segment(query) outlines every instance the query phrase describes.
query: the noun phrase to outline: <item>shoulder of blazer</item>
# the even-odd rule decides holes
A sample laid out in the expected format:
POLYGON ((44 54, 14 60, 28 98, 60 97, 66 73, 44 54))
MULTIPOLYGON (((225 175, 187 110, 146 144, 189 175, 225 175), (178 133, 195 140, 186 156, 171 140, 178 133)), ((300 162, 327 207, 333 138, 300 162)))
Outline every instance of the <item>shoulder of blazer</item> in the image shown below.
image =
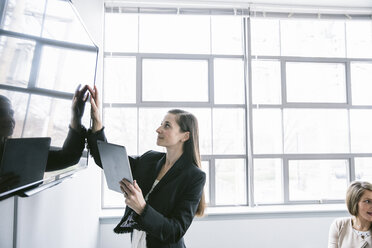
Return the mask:
POLYGON ((197 165, 191 162, 186 162, 186 166, 183 166, 182 170, 184 171, 181 173, 190 177, 194 178, 194 180, 199 180, 203 178, 206 178, 206 176, 205 172, 200 169, 197 165))
POLYGON ((158 152, 156 151, 151 150, 149 151, 148 151, 141 155, 139 159, 141 160, 150 161, 152 160, 157 161, 161 159, 161 158, 166 154, 162 152, 158 152))
POLYGON ((335 219, 335 221, 334 221, 337 228, 339 232, 340 233, 347 230, 350 225, 351 217, 343 217, 335 219))

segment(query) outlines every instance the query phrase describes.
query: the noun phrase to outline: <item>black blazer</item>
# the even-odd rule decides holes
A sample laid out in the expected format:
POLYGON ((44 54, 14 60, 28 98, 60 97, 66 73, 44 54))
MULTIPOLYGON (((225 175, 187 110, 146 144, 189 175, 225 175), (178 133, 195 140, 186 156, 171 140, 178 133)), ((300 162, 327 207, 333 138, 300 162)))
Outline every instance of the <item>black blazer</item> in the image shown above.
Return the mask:
MULTIPOLYGON (((167 247, 178 248, 185 247, 183 237, 190 225, 194 217, 202 195, 203 189, 206 179, 206 175, 183 154, 155 187, 149 197, 145 208, 141 215, 137 215, 132 209, 126 207, 124 215, 120 222, 114 230, 116 233, 132 232, 134 228, 145 231, 146 233, 146 242, 148 248, 163 248, 167 247), (128 224, 128 218, 133 218, 135 225, 128 224)), ((149 192, 162 166, 165 162, 165 153, 150 151, 138 157, 129 157, 133 175, 142 191, 144 196, 149 192)), ((101 164, 96 143, 97 139, 105 140, 103 130, 93 135, 88 135, 88 143, 96 163, 101 167, 101 164)))

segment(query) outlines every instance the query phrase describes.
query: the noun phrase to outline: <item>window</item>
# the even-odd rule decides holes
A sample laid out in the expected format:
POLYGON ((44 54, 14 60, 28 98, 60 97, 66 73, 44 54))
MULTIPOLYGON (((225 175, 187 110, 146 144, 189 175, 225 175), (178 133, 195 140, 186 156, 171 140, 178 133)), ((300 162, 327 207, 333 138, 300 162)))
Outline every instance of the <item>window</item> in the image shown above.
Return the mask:
MULTIPOLYGON (((372 56, 359 51, 358 47, 370 48, 372 41, 369 36, 372 25, 371 20, 350 20, 338 17, 325 19, 320 18, 282 17, 273 13, 270 18, 250 16, 242 10, 216 9, 210 10, 171 8, 129 8, 106 4, 105 11, 105 39, 103 117, 109 142, 125 144, 130 155, 139 155, 150 149, 162 151, 155 143, 156 137, 155 130, 168 109, 182 108, 195 114, 199 120, 202 168, 207 174, 206 196, 209 206, 245 206, 276 204, 319 203, 342 202, 347 185, 352 180, 361 180, 371 175, 370 160, 372 133, 370 129, 372 122, 369 118, 372 105, 368 93, 372 70, 372 56)), ((123 208, 124 202, 121 195, 109 191, 103 183, 103 208, 123 208)))
MULTIPOLYGON (((104 94, 103 101, 103 117, 108 140, 114 143, 125 144, 130 155, 141 155, 149 149, 163 151, 163 148, 156 146, 156 129, 169 109, 180 108, 191 112, 198 118, 200 133, 200 147, 202 158, 202 169, 207 173, 206 198, 209 205, 214 206, 231 205, 232 200, 236 205, 247 205, 247 193, 246 116, 247 103, 245 93, 243 39, 243 21, 242 16, 198 14, 177 14, 176 10, 170 9, 168 14, 150 13, 131 13, 131 9, 106 7, 105 16, 104 94)), ((121 195, 109 191, 104 182, 103 195, 103 207, 112 208, 125 206, 121 195)))
POLYGON ((343 202, 347 186, 352 180, 365 180, 370 174, 371 141, 370 99, 367 95, 372 76, 372 56, 367 52, 363 53, 358 49, 372 46, 370 35, 372 24, 370 20, 347 20, 335 17, 330 19, 276 18, 252 17, 249 22, 251 29, 250 35, 251 49, 248 59, 251 63, 251 96, 250 109, 252 114, 250 119, 252 136, 253 180, 254 193, 252 204, 260 205, 275 204, 317 203, 343 202))

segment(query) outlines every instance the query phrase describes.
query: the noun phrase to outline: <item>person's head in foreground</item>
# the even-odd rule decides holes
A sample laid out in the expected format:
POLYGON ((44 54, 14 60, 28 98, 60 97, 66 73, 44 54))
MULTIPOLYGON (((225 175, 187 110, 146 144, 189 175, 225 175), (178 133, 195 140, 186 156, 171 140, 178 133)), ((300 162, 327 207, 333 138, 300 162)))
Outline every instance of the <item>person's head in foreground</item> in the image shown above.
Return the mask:
POLYGON ((11 101, 6 97, 2 95, 0 95, 0 138, 2 139, 10 137, 13 133, 15 125, 14 112, 12 108, 11 101))
POLYGON ((372 222, 372 184, 368 182, 356 181, 351 183, 347 191, 346 198, 346 203, 349 213, 354 216, 353 221, 353 227, 360 231, 364 231, 368 230, 372 228, 371 224, 372 222))

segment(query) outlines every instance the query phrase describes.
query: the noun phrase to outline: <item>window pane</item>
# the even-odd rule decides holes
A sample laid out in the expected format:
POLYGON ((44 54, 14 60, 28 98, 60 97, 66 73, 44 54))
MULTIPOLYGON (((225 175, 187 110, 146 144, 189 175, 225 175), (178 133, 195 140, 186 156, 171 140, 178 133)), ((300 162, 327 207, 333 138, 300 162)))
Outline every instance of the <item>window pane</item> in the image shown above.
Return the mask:
POLYGON ((29 79, 35 46, 35 42, 31 42, 27 40, 6 37, 4 36, 0 36, 0 83, 20 87, 27 87, 29 79))
POLYGON ((105 14, 105 50, 107 52, 138 52, 138 14, 106 13, 105 14))
POLYGON ((136 103, 136 59, 132 57, 115 57, 113 58, 105 58, 104 73, 104 103, 136 103))
MULTIPOLYGON (((120 207, 124 208, 125 206, 125 199, 123 195, 123 194, 117 192, 109 189, 107 186, 107 185, 106 179, 103 172, 102 174, 102 180, 103 190, 102 194, 103 202, 103 207, 110 208, 120 208, 120 207)), ((88 162, 91 164, 95 162, 93 161, 88 162)))
POLYGON ((94 81, 95 68, 96 64, 96 55, 94 52, 90 52, 44 46, 42 51, 41 60, 39 71, 39 76, 37 82, 37 87, 67 92, 74 92, 78 84, 87 84, 92 85, 94 81))
POLYGON ((281 159, 254 159, 254 199, 255 203, 278 203, 283 202, 283 195, 282 190, 283 186, 282 181, 282 163, 281 159))
POLYGON ((351 141, 351 151, 357 153, 372 153, 372 131, 371 127, 372 123, 372 110, 362 109, 355 109, 350 111, 350 119, 351 141))
POLYGON ((242 25, 242 17, 238 16, 211 16, 211 23, 212 45, 212 54, 232 54, 236 55, 243 54, 242 31, 243 30, 242 25))
POLYGON ((17 3, 17 1, 6 1, 5 9, 4 13, 6 13, 4 20, 1 27, 3 29, 35 36, 40 36, 41 33, 43 13, 45 8, 45 4, 46 0, 27 0, 22 4, 17 3))
POLYGON ((25 124, 24 137, 43 137, 47 136, 52 138, 51 145, 60 147, 62 146, 67 134, 70 120, 70 111, 71 101, 42 96, 35 95, 31 95, 30 103, 25 124))
POLYGON ((105 132, 108 142, 123 145, 126 147, 128 155, 138 155, 137 144, 137 108, 103 108, 103 121, 105 128, 105 132))
POLYGON ((156 60, 154 59, 145 59, 143 62, 143 101, 169 101, 184 102, 193 101, 208 102, 208 62, 205 60, 187 60, 165 59, 156 60))
POLYGON ((0 90, 0 95, 2 95, 8 98, 11 102, 12 107, 14 112, 15 126, 13 132, 12 138, 21 138, 22 136, 22 132, 24 125, 26 114, 27 105, 29 97, 29 94, 27 94, 11 91, 4 90, 0 90))
POLYGON ((348 119, 347 110, 341 109, 284 109, 284 153, 345 153, 349 152, 348 123, 348 119))
MULTIPOLYGON (((84 44, 93 46, 94 45, 84 27, 74 11, 71 5, 66 3, 65 1, 47 1, 46 12, 42 23, 43 23, 42 37, 56 40, 69 42, 73 43, 84 44)), ((38 15, 41 13, 34 13, 34 15, 38 15)))
POLYGON ((251 65, 252 71, 252 104, 281 104, 281 76, 280 61, 267 61, 253 60, 251 65))
POLYGON ((246 204, 246 178, 245 159, 217 159, 215 168, 216 172, 216 205, 239 205, 246 204))
POLYGON ((353 105, 372 105, 372 99, 371 95, 372 89, 372 63, 356 63, 352 62, 350 66, 351 66, 351 83, 352 101, 353 105))
POLYGON ((344 64, 334 63, 304 63, 290 62, 286 64, 286 70, 287 102, 311 102, 334 103, 346 103, 346 81, 344 64))
POLYGON ((213 109, 213 154, 245 154, 245 118, 244 109, 213 109))
POLYGON ((279 28, 279 20, 269 19, 251 18, 251 50, 253 55, 280 55, 279 28))
POLYGON ((297 20, 280 20, 281 30, 280 28, 281 36, 281 55, 288 56, 326 57, 345 57, 345 33, 344 22, 336 20, 331 21, 321 20, 297 20))
POLYGON ((140 52, 171 53, 191 53, 210 54, 210 20, 209 16, 197 15, 173 15, 169 14, 165 15, 149 14, 144 14, 140 16, 140 32, 139 36, 140 52))
POLYGON ((214 92, 215 90, 214 100, 216 104, 244 104, 245 102, 244 74, 244 63, 242 59, 214 59, 214 92))
POLYGON ((347 21, 346 24, 347 53, 347 57, 366 58, 372 58, 372 21, 347 21))
POLYGON ((345 194, 348 182, 348 178, 347 174, 348 164, 348 160, 289 160, 289 195, 291 201, 311 200, 334 199, 342 200, 345 198, 345 194))
POLYGON ((167 108, 139 108, 139 127, 138 140, 139 154, 142 154, 150 150, 154 150, 158 151, 167 152, 164 148, 156 145, 157 137, 156 129, 160 126, 166 114, 169 109, 167 108))
POLYGON ((371 182, 372 176, 372 158, 355 158, 355 180, 367 181, 371 182))
POLYGON ((283 152, 282 139, 282 114, 280 109, 253 109, 253 154, 277 154, 283 152))
POLYGON ((209 170, 210 165, 209 161, 202 161, 202 169, 206 174, 206 180, 204 188, 205 200, 208 205, 210 201, 210 190, 209 183, 210 185, 209 174, 209 170))

